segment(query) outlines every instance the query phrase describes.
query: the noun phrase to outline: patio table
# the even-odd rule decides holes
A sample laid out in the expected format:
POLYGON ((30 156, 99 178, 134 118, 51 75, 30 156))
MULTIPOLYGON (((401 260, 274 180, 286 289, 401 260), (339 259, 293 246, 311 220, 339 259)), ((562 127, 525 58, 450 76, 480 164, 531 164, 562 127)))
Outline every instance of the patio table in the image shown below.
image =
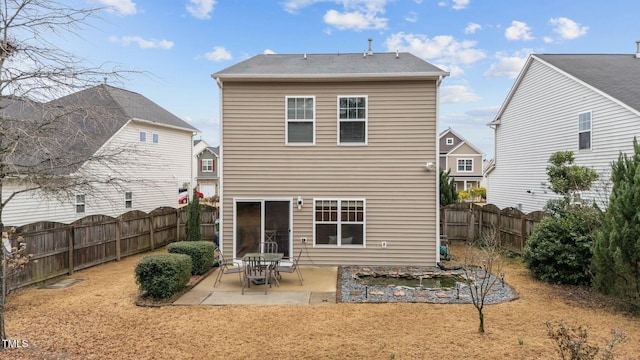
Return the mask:
POLYGON ((276 285, 279 286, 279 282, 278 277, 277 268, 280 262, 284 258, 284 253, 266 253, 255 252, 251 253, 247 253, 243 255, 243 259, 251 257, 263 257, 266 263, 265 266, 269 266, 271 267, 269 271, 275 271, 274 277, 276 281, 276 285))

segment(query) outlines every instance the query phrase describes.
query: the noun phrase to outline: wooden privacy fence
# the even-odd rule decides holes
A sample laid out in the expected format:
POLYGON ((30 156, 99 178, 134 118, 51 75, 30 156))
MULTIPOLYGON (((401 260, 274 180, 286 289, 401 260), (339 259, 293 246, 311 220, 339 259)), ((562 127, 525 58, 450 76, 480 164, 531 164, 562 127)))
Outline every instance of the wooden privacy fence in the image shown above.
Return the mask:
POLYGON ((497 206, 490 204, 484 206, 470 203, 459 203, 440 208, 440 233, 452 240, 461 240, 470 241, 480 238, 482 233, 496 229, 501 245, 512 251, 521 254, 527 239, 531 234, 534 228, 546 214, 542 211, 537 211, 526 214, 515 208, 507 208, 500 210, 497 206))
MULTIPOLYGON (((26 253, 34 255, 25 270, 9 284, 9 288, 16 288, 44 281, 54 277, 67 274, 71 275, 75 271, 146 251, 152 251, 169 243, 185 239, 185 224, 187 217, 186 206, 178 209, 167 207, 156 209, 147 214, 141 211, 130 211, 116 218, 104 215, 87 216, 70 224, 51 222, 40 222, 29 224, 16 228, 16 235, 21 235, 26 246, 26 253)), ((218 212, 216 207, 203 205, 201 220, 201 240, 213 241, 216 235, 215 221, 218 212)), ((17 246, 17 236, 12 236, 12 246, 17 246)))

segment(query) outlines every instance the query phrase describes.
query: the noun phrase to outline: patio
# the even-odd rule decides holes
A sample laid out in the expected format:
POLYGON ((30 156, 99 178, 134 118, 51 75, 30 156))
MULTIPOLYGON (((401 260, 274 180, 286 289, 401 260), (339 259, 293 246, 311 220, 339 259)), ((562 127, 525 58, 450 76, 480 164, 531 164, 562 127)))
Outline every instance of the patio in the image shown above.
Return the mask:
POLYGON ((300 267, 304 280, 302 287, 295 273, 282 273, 279 281, 280 287, 273 284, 270 288, 266 285, 251 285, 250 289, 245 288, 245 295, 241 294, 241 283, 238 274, 229 274, 223 275, 222 280, 217 287, 213 287, 219 269, 215 270, 192 289, 176 300, 172 305, 309 305, 327 303, 336 303, 337 275, 338 267, 300 267), (263 292, 267 286, 267 295, 263 292))

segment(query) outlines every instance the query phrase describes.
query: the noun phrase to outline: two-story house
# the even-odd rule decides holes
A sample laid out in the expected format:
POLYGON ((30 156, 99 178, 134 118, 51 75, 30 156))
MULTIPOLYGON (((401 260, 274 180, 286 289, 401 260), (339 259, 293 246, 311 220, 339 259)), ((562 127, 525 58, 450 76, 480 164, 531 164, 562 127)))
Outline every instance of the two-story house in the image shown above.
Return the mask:
POLYGON ((483 179, 483 153, 475 146, 450 128, 440 133, 439 142, 439 167, 445 171, 450 171, 449 176, 453 178, 456 184, 456 191, 467 190, 474 187, 480 187, 483 179))
POLYGON ((103 84, 44 103, 31 102, 28 107, 24 101, 16 101, 10 106, 2 106, 0 112, 6 126, 9 120, 39 123, 44 127, 56 124, 40 141, 58 145, 49 149, 60 153, 43 155, 34 150, 28 141, 19 144, 18 153, 7 157, 7 166, 17 169, 15 174, 2 180, 2 200, 14 197, 3 207, 2 220, 5 225, 17 226, 40 221, 48 221, 69 223, 89 215, 102 215, 117 216, 132 210, 151 211, 159 207, 177 207, 177 189, 185 183, 190 185, 191 178, 192 140, 197 129, 140 94, 103 84), (38 188, 47 187, 45 174, 60 184, 66 178, 70 184, 91 184, 91 186, 68 187, 53 194, 37 190, 24 191, 33 187, 36 175, 42 183, 34 186, 38 188), (51 170, 37 168, 28 162, 38 161, 42 155, 51 170), (60 117, 77 113, 65 122, 50 119, 58 113, 60 117))
POLYGON ((593 168, 601 176, 590 191, 582 194, 583 199, 594 200, 604 207, 610 191, 609 177, 612 162, 617 160, 620 153, 633 154, 633 137, 640 137, 640 42, 636 54, 531 54, 495 118, 489 125, 495 129, 495 161, 488 174, 487 202, 502 207, 516 207, 526 212, 541 210, 549 199, 557 196, 549 190, 546 169, 550 155, 558 151, 573 151, 576 164, 593 168))
POLYGON ((200 140, 194 140, 193 154, 194 164, 193 168, 194 176, 194 183, 197 184, 198 190, 203 193, 203 196, 208 199, 219 195, 219 178, 218 173, 219 151, 219 147, 209 146, 204 140, 198 139, 200 140))
POLYGON ((213 74, 220 90, 221 118, 221 246, 224 252, 239 260, 245 253, 258 250, 267 236, 277 239, 279 250, 288 258, 304 249, 301 263, 323 265, 356 264, 406 264, 435 265, 439 259, 438 234, 438 132, 437 127, 439 84, 448 73, 409 53, 367 53, 354 54, 278 54, 258 55, 213 74))

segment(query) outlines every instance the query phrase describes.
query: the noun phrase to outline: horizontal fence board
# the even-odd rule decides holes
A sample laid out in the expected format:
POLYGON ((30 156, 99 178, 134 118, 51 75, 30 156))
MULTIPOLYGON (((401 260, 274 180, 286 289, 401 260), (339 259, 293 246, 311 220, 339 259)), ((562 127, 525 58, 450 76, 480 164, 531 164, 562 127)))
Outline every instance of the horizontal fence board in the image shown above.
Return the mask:
MULTIPOLYGON (((147 214, 141 211, 133 211, 125 213, 116 218, 104 215, 96 215, 88 216, 70 224, 51 222, 41 222, 29 224, 16 228, 11 238, 12 246, 18 247, 18 235, 26 245, 26 254, 32 254, 31 261, 26 265, 24 270, 8 282, 9 290, 39 283, 56 277, 132 255, 156 249, 172 242, 185 239, 184 230, 187 217, 186 207, 178 208, 163 207, 154 210, 147 214)), ((218 208, 201 204, 201 225, 202 241, 214 241, 216 234, 215 221, 218 217, 218 208)), ((5 228, 4 231, 10 232, 12 228, 5 228)))

